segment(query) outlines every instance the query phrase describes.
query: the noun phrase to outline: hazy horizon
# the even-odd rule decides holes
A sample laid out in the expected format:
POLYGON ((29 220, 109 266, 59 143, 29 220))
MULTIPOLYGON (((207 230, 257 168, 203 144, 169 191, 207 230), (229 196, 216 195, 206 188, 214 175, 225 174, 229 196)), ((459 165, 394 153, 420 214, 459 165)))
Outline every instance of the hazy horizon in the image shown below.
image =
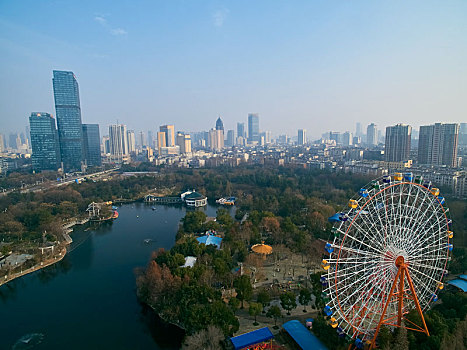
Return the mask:
POLYGON ((406 123, 415 127, 436 122, 467 122, 467 2, 397 1, 337 1, 246 2, 208 1, 201 2, 103 1, 97 3, 90 1, 22 1, 0 3, 0 72, 3 78, 0 87, 0 132, 23 131, 31 112, 47 112, 55 115, 52 85, 52 70, 69 70, 75 72, 79 85, 83 123, 99 123, 102 131, 118 121, 137 131, 156 130, 161 124, 175 124, 176 130, 201 131, 214 127, 218 115, 222 117, 225 129, 236 129, 236 122, 247 122, 247 113, 260 113, 260 130, 270 130, 274 135, 285 134, 296 136, 297 129, 304 128, 312 139, 329 130, 355 132, 355 122, 362 122, 363 132, 372 121, 380 128, 398 123, 406 123))

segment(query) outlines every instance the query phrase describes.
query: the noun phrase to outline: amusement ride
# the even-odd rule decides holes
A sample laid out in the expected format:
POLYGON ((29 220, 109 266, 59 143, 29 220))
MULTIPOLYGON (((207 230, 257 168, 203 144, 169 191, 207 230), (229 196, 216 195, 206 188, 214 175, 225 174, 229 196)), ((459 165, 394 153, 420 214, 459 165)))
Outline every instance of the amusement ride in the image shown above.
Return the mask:
POLYGON ((320 277, 323 288, 324 312, 331 326, 336 329, 339 336, 344 337, 358 348, 375 348, 377 336, 383 325, 391 327, 401 327, 430 335, 422 313, 438 299, 437 292, 445 287, 442 281, 447 272, 447 266, 453 246, 451 242, 453 235, 451 229, 452 221, 449 217, 449 211, 439 190, 420 176, 415 177, 412 173, 396 173, 391 176, 384 176, 373 181, 360 189, 357 195, 349 201, 347 209, 328 219, 334 223, 332 229, 332 242, 325 243, 326 256, 321 265, 326 273, 320 277), (419 317, 419 322, 410 321, 406 314, 415 309, 419 317))

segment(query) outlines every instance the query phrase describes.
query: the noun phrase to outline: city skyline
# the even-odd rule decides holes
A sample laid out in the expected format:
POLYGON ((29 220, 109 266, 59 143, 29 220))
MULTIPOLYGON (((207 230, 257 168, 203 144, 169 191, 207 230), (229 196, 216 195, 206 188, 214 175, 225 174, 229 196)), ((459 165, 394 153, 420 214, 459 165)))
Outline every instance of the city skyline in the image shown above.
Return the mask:
POLYGON ((298 2, 294 4, 261 2, 255 4, 214 2, 191 4, 174 2, 164 6, 159 3, 113 4, 111 12, 106 4, 62 4, 47 2, 28 2, 28 12, 21 11, 23 5, 13 2, 0 4, 0 50, 2 57, 0 68, 5 83, 0 88, 0 117, 3 134, 22 129, 32 111, 38 110, 53 114, 54 108, 50 80, 52 69, 74 71, 80 83, 83 120, 104 125, 133 122, 132 129, 139 130, 171 122, 183 130, 197 131, 202 124, 206 130, 212 117, 222 115, 226 130, 232 129, 251 112, 258 112, 264 125, 270 125, 271 133, 295 135, 298 128, 307 129, 311 140, 338 124, 342 131, 354 131, 354 123, 375 124, 381 127, 396 122, 407 123, 417 128, 422 124, 440 122, 459 123, 465 120, 466 72, 463 63, 467 58, 465 41, 467 4, 459 1, 447 6, 434 3, 334 3, 298 2), (37 17, 51 17, 55 19, 39 26, 34 24, 37 17), (252 36, 249 28, 261 27, 252 36), (269 21, 260 18, 265 11, 269 21))

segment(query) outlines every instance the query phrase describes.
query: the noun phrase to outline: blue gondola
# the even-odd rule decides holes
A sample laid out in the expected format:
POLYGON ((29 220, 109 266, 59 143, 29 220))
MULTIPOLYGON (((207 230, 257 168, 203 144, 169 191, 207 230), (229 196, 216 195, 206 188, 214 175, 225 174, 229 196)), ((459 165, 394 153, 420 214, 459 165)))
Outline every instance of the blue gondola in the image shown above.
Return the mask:
POLYGON ((364 345, 361 339, 357 338, 356 338, 355 342, 355 346, 359 349, 363 349, 363 345, 364 345))
POLYGON ((326 243, 325 248, 325 249, 330 255, 334 250, 331 244, 330 243, 326 243))
POLYGON ((438 196, 438 200, 441 205, 442 205, 446 202, 445 201, 444 197, 440 196, 438 196))
POLYGON ((438 300, 438 296, 437 295, 433 293, 432 296, 432 301, 435 302, 438 300))
POLYGON ((339 219, 340 221, 344 221, 344 222, 348 220, 349 218, 346 213, 339 213, 339 219))
POLYGON ((391 177, 389 176, 384 176, 382 180, 384 184, 385 183, 387 184, 391 183, 391 177))
POLYGON ((325 306, 325 308, 323 310, 326 315, 326 316, 330 316, 332 315, 332 311, 330 307, 329 306, 325 306))
POLYGON ((414 176, 413 173, 409 172, 408 172, 404 174, 404 179, 407 181, 412 182, 414 180, 414 176))
POLYGON ((327 286, 328 282, 327 283, 327 278, 325 276, 321 276, 320 281, 323 287, 327 286))
POLYGON ((447 249, 450 251, 454 250, 453 249, 453 244, 449 243, 447 245, 447 249))
POLYGON ((337 332, 339 336, 340 337, 345 337, 346 334, 345 333, 341 327, 339 327, 337 328, 337 332))
POLYGON ((367 189, 363 188, 359 190, 359 195, 365 198, 369 196, 369 193, 367 189))

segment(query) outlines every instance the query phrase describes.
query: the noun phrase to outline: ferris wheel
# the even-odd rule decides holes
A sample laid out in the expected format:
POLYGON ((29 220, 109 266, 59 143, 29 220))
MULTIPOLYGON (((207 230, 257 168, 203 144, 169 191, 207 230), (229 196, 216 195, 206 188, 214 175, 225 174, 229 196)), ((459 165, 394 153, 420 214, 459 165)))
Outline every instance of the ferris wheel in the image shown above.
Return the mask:
POLYGON ((437 291, 444 288, 442 280, 447 273, 447 266, 453 246, 451 242, 453 235, 451 229, 452 221, 448 215, 449 210, 445 205, 445 199, 440 196, 439 189, 433 188, 430 181, 424 181, 421 176, 414 177, 412 173, 396 173, 392 176, 385 176, 373 181, 360 190, 357 195, 348 202, 348 209, 329 218, 334 224, 332 228, 333 241, 326 244, 325 248, 327 256, 322 262, 322 266, 326 273, 320 277, 323 288, 322 297, 325 303, 324 312, 331 326, 336 329, 339 336, 346 337, 348 341, 354 341, 357 348, 375 347, 375 341, 381 326, 401 327, 429 334, 422 312, 438 299, 437 291), (417 324, 407 319, 406 315, 415 308, 422 322, 417 324))

